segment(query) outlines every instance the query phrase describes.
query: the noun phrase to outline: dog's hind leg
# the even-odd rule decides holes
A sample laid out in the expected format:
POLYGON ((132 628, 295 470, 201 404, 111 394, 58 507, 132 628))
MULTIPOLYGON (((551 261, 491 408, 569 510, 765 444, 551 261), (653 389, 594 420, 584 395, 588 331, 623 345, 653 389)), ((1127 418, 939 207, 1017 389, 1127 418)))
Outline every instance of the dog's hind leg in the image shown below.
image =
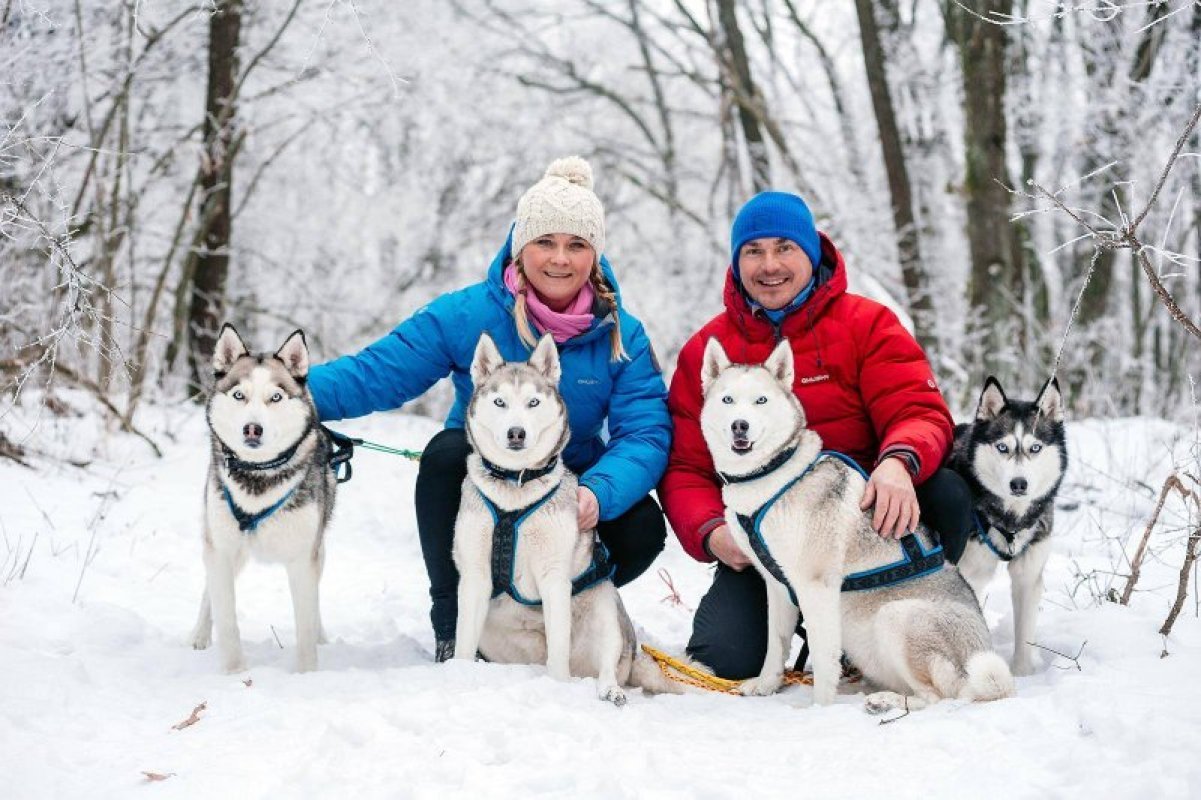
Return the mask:
POLYGON ((287 569, 293 604, 296 632, 297 660, 297 668, 301 673, 317 669, 317 642, 320 629, 320 618, 318 600, 319 567, 315 558, 300 558, 287 563, 287 569))
POLYGON ((537 579, 537 588, 542 600, 547 646, 547 667, 549 675, 558 680, 567 680, 570 676, 571 624, 571 607, 572 597, 570 580, 564 575, 553 572, 537 579))
POLYGON ((190 637, 190 641, 193 648, 199 650, 205 649, 211 644, 212 636, 212 611, 207 586, 202 593, 197 621, 190 637))
POLYGON ((1023 554, 1009 563, 1014 614, 1014 645, 1013 674, 1021 676, 1034 673, 1034 641, 1036 634, 1036 624, 1039 606, 1043 590, 1043 572, 1050 553, 1049 540, 1045 539, 1031 545, 1023 554))
MULTIPOLYGON (((608 701, 619 707, 626 704, 627 699, 617 677, 617 670, 625 649, 625 641, 622 630, 619 607, 615 601, 599 605, 594 612, 595 628, 593 632, 595 652, 594 657, 598 671, 597 686, 600 699, 608 701)), ((616 593, 616 589, 610 585, 596 587, 593 591, 616 593)), ((594 597, 592 602, 599 602, 601 597, 594 597)))
POLYGON ((207 581, 207 594, 211 604, 211 613, 216 632, 222 667, 229 672, 238 672, 245 668, 236 613, 235 581, 237 573, 246 557, 238 553, 217 552, 212 546, 206 546, 204 553, 207 581))
POLYGON ((799 612, 792 602, 784 585, 773 579, 767 578, 768 633, 766 654, 759 676, 743 682, 738 690, 744 695, 769 695, 775 693, 782 684, 783 674, 791 640, 797 624, 799 612))
POLYGON ((316 565, 317 563, 317 592, 318 596, 317 611, 317 621, 318 625, 317 644, 322 645, 328 644, 329 640, 321 615, 319 598, 320 594, 319 587, 321 578, 323 574, 325 555, 323 542, 317 547, 316 565))

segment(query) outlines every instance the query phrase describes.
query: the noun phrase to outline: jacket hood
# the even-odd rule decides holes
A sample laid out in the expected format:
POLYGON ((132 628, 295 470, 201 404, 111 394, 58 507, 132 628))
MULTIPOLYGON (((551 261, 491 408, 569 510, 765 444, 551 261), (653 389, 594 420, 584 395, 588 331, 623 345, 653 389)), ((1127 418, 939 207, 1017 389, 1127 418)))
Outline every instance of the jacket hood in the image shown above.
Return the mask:
MULTIPOLYGON (((819 232, 822 257, 815 270, 816 287, 812 295, 801 308, 788 316, 780 327, 780 335, 787 336, 801 331, 803 320, 811 320, 819 315, 838 297, 846 292, 847 282, 845 263, 841 254, 831 240, 823 233, 819 232)), ((724 292, 724 302, 727 312, 751 340, 766 340, 775 337, 775 328, 763 314, 753 309, 736 278, 731 265, 727 270, 724 292)))

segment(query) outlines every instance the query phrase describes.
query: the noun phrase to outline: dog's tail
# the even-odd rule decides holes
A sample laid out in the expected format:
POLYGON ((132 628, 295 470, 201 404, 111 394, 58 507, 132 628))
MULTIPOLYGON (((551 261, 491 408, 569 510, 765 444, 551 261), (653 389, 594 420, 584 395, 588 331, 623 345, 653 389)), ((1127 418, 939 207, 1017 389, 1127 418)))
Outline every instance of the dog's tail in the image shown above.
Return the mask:
MULTIPOLYGON (((690 692, 690 687, 684 683, 668 678, 656 661, 639 648, 634 655, 629 680, 631 686, 641 688, 650 694, 684 694, 690 692)), ((692 691, 702 691, 698 689, 692 691)))
POLYGON ((966 666, 967 679, 960 693, 960 698, 978 701, 990 701, 1012 696, 1015 690, 1015 682, 1008 665, 999 655, 989 649, 973 654, 969 659, 966 666))

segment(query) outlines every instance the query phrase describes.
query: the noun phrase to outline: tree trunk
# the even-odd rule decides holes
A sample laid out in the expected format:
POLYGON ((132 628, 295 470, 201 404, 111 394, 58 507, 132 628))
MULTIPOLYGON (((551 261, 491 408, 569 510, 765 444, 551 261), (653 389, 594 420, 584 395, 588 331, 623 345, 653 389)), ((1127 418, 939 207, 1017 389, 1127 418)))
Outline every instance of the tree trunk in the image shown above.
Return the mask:
POLYGON ((1025 292, 1022 253, 1015 225, 1010 220, 1010 180, 1006 163, 1007 127, 1005 113, 1007 27, 997 23, 1012 14, 1012 0, 988 0, 978 5, 979 16, 956 5, 951 6, 952 32, 960 50, 964 87, 965 147, 968 234, 971 260, 969 295, 972 338, 982 345, 982 372, 998 375, 1004 381, 1015 372, 1017 354, 1024 350, 1021 339, 1025 334, 1018 321, 1025 292))
POLYGON ((735 0, 717 0, 719 25, 721 30, 724 53, 718 55, 728 63, 726 71, 734 85, 733 92, 752 173, 752 187, 755 192, 763 191, 771 185, 771 171, 765 140, 754 104, 762 102, 762 96, 754 82, 742 34, 737 18, 735 0))
POLYGON ((220 0, 210 18, 209 66, 203 138, 204 148, 200 168, 200 219, 208 224, 197 249, 189 303, 187 330, 187 349, 189 369, 189 394, 202 391, 224 311, 224 293, 228 272, 231 229, 231 208, 232 160, 234 156, 236 115, 234 94, 239 68, 238 49, 243 8, 243 0, 220 0))
POLYGON ((918 341, 928 350, 936 346, 935 321, 920 251, 920 243, 908 170, 888 81, 888 65, 870 0, 856 0, 867 76, 888 180, 900 266, 918 341))

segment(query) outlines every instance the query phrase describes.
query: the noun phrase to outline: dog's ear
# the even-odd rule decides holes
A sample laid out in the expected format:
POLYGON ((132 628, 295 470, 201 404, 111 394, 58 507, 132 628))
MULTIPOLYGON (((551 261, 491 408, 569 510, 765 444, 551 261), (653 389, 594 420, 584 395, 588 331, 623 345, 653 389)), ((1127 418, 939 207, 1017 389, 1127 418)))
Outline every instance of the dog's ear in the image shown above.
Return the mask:
POLYGON ((248 349, 235 328, 230 323, 225 323, 220 332, 212 358, 212 368, 215 375, 220 377, 227 373, 237 359, 249 353, 248 349))
POLYGON ((708 341, 705 348, 701 373, 702 393, 707 393, 711 385, 724 370, 730 366, 731 362, 720 342, 716 337, 711 337, 708 341))
POLYGON ((561 376, 561 371, 559 355, 554 339, 550 334, 545 334, 538 343, 528 362, 530 366, 557 384, 561 376))
POLYGON ((491 374, 504 364, 503 358, 489 334, 485 332, 481 335, 476 347, 470 371, 473 382, 476 386, 481 385, 487 378, 491 374))
POLYGON ((794 359, 790 341, 785 337, 778 344, 766 360, 763 365, 777 382, 789 391, 792 389, 795 376, 794 359))
POLYGON ((978 405, 976 416, 976 420, 987 420, 996 418, 1007 404, 1007 399, 998 380, 990 375, 986 380, 978 405))
POLYGON ((1040 415, 1050 420, 1059 422, 1063 421, 1064 417, 1062 396, 1057 379, 1053 376, 1042 389, 1036 401, 1040 415))
POLYGON ((309 353, 305 336, 302 330, 298 329, 291 334, 275 354, 276 358, 281 360, 294 379, 304 380, 308 374, 310 363, 309 353))

